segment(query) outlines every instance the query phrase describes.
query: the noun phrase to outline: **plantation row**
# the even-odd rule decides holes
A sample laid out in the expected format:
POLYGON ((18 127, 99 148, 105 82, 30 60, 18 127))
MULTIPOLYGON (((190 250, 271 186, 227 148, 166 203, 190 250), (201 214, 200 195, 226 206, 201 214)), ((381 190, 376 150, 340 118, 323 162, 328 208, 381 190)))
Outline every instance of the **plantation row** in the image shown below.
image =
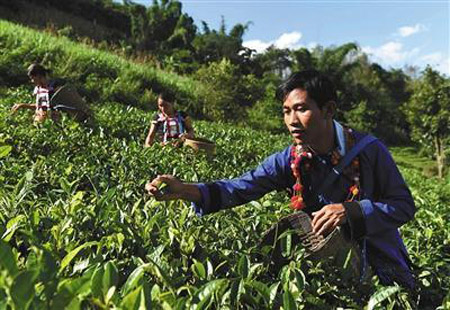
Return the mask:
POLYGON ((402 227, 402 234, 418 274, 418 295, 413 297, 398 287, 380 287, 375 276, 374 285, 363 292, 326 271, 323 266, 306 261, 301 250, 291 247, 286 235, 285 253, 294 252, 295 259, 278 273, 270 273, 259 242, 264 231, 281 217, 290 213, 286 193, 270 193, 260 200, 234 209, 203 217, 197 217, 187 203, 179 201, 167 203, 157 202, 144 195, 144 183, 161 173, 172 173, 184 180, 194 182, 234 177, 255 166, 266 156, 290 144, 288 135, 279 135, 199 121, 194 123, 198 135, 214 140, 217 145, 217 155, 210 161, 205 154, 195 154, 191 149, 154 146, 148 150, 142 147, 151 115, 136 108, 112 103, 104 104, 96 108, 97 125, 87 128, 67 118, 59 126, 48 122, 38 126, 31 125, 28 113, 11 116, 9 110, 13 103, 29 99, 29 89, 22 87, 13 89, 1 88, 0 124, 0 217, 0 309, 281 309, 327 309, 341 307, 348 309, 382 309, 396 305, 402 308, 443 309, 449 306, 449 295, 443 300, 450 287, 450 238, 448 229, 450 194, 449 185, 430 178, 424 183, 421 171, 411 168, 400 167, 412 190, 418 209, 415 220, 402 227))

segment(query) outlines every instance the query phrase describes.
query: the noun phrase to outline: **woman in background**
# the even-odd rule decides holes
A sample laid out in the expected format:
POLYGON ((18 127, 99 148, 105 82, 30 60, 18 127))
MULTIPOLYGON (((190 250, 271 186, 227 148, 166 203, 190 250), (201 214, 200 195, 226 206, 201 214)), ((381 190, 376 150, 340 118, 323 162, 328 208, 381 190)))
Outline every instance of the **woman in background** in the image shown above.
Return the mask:
POLYGON ((57 121, 59 118, 59 113, 55 111, 51 112, 50 105, 50 99, 54 92, 57 86, 55 82, 50 80, 49 75, 49 70, 40 64, 34 63, 29 66, 27 70, 27 74, 31 81, 35 86, 33 93, 34 96, 36 96, 36 104, 22 103, 15 104, 12 108, 13 113, 21 109, 26 109, 35 110, 34 121, 37 122, 43 122, 47 117, 51 117, 53 120, 57 121))
POLYGON ((170 142, 170 140, 190 138, 194 138, 194 131, 190 117, 183 111, 175 110, 173 102, 174 102, 174 98, 170 95, 162 92, 158 97, 157 103, 159 112, 156 113, 153 118, 151 124, 145 143, 145 147, 150 147, 154 142, 156 134, 159 133, 162 139, 162 144, 166 144, 170 142))
POLYGON ((65 84, 63 80, 51 80, 49 77, 49 70, 40 64, 34 63, 27 68, 28 77, 35 86, 33 93, 36 97, 36 102, 33 104, 23 103, 15 104, 12 108, 13 113, 20 109, 28 109, 35 110, 34 121, 40 123, 49 117, 54 121, 58 121, 60 118, 60 111, 66 112, 80 122, 84 122, 90 118, 91 114, 90 109, 78 93, 74 87, 65 84))

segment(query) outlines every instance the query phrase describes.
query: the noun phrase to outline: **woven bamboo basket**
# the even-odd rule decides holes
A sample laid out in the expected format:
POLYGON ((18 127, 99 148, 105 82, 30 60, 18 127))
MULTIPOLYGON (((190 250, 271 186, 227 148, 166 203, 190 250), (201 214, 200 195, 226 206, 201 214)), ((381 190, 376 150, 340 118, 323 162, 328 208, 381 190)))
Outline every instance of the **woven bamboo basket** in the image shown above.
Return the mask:
POLYGON ((188 146, 192 148, 196 151, 200 151, 201 150, 205 151, 208 156, 214 156, 216 152, 216 148, 215 143, 209 140, 203 138, 199 138, 197 137, 195 138, 189 138, 185 139, 184 144, 186 146, 188 146))
POLYGON ((77 91, 72 85, 64 85, 56 90, 56 91, 50 100, 52 107, 56 108, 61 107, 63 111, 67 112, 76 118, 77 120, 82 121, 90 116, 90 110, 88 105, 86 104, 77 91))
POLYGON ((359 255, 359 249, 357 244, 348 240, 340 227, 335 228, 332 232, 325 237, 317 235, 312 231, 311 219, 304 211, 299 211, 283 218, 264 233, 260 247, 271 246, 272 248, 268 256, 272 262, 272 267, 274 271, 280 270, 282 266, 288 263, 291 258, 282 256, 282 249, 280 237, 288 230, 293 230, 291 245, 299 245, 305 248, 305 257, 313 261, 326 261, 338 269, 340 274, 343 278, 357 280, 360 276, 361 259, 359 255))

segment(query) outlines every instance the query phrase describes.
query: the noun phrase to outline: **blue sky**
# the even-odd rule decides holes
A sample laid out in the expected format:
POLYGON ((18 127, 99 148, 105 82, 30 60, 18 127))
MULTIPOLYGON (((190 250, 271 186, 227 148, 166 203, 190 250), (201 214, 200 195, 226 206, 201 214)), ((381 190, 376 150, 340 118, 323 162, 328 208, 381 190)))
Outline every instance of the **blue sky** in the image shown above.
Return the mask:
MULTIPOLYGON (((428 64, 450 76, 450 0, 408 1, 393 0, 363 1, 338 1, 270 0, 187 0, 182 2, 184 11, 194 18, 197 25, 201 25, 201 21, 206 21, 211 28, 218 29, 222 15, 229 29, 237 23, 252 23, 244 37, 244 45, 262 52, 271 44, 284 48, 312 47, 317 44, 324 46, 339 45, 350 42, 355 42, 376 62, 387 68, 402 68, 406 65, 413 65, 422 68, 428 64)), ((150 4, 152 0, 139 0, 135 3, 150 4)))

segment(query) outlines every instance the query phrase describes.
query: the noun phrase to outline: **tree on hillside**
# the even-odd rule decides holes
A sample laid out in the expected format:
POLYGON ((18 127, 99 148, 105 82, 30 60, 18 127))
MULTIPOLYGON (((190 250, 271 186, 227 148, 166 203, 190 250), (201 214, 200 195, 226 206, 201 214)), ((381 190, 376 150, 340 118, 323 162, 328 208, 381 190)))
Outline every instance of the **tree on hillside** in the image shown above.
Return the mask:
POLYGON ((243 24, 237 24, 227 33, 224 19, 223 18, 219 30, 211 30, 205 22, 202 22, 203 26, 203 31, 195 37, 193 44, 197 61, 202 64, 208 64, 212 62, 218 62, 225 58, 231 61, 232 64, 239 66, 242 72, 247 73, 249 71, 247 67, 251 65, 250 63, 251 51, 242 45, 243 41, 243 35, 251 23, 243 24))
POLYGON ((313 49, 313 53, 316 59, 317 59, 316 64, 318 69, 322 72, 334 75, 334 76, 341 75, 346 71, 352 68, 357 62, 355 62, 357 54, 359 49, 356 43, 347 43, 337 47, 333 46, 325 48, 318 46, 313 49))
POLYGON ((413 140, 417 141, 425 148, 432 149, 436 159, 438 170, 438 176, 442 179, 445 162, 445 151, 450 139, 450 79, 443 76, 428 66, 424 71, 422 77, 415 83, 412 95, 406 107, 405 111, 407 118, 411 125, 413 140))
POLYGON ((347 104, 351 102, 351 95, 353 91, 351 85, 352 83, 348 79, 349 74, 360 65, 357 57, 359 49, 356 43, 348 43, 338 46, 332 46, 324 49, 322 46, 317 46, 312 50, 312 54, 314 61, 315 68, 329 77, 334 83, 338 92, 342 110, 347 110, 353 108, 347 104))
POLYGON ((280 49, 273 45, 271 45, 266 49, 264 53, 259 54, 255 56, 255 61, 259 64, 263 71, 263 75, 268 75, 272 74, 280 79, 284 79, 291 73, 292 61, 289 49, 280 49))
POLYGON ((293 64, 292 65, 293 71, 297 71, 313 69, 317 67, 316 60, 316 59, 308 48, 299 48, 299 49, 292 51, 291 54, 293 60, 293 64))
POLYGON ((383 139, 386 143, 393 144, 401 144, 410 140, 409 135, 409 126, 400 108, 406 103, 410 96, 410 92, 408 86, 410 79, 399 70, 392 69, 388 71, 377 64, 370 62, 367 55, 361 53, 355 61, 359 64, 343 75, 345 93, 341 94, 341 98, 340 102, 344 119, 352 126, 360 130, 371 132, 383 139))
POLYGON ((191 43, 195 36, 197 30, 193 20, 190 16, 182 12, 182 5, 179 1, 173 0, 154 0, 152 5, 147 8, 141 5, 137 5, 133 3, 125 3, 128 7, 131 20, 131 31, 133 43, 138 51, 151 51, 157 54, 163 54, 172 49, 191 49, 191 43))
MULTIPOLYGON (((410 93, 408 89, 410 78, 400 70, 386 70, 377 64, 369 61, 368 56, 361 52, 356 43, 348 43, 338 46, 325 47, 317 46, 311 49, 302 47, 296 50, 281 49, 271 46, 263 53, 254 56, 254 62, 259 65, 260 73, 255 71, 255 76, 262 77, 263 85, 278 85, 286 74, 290 72, 311 69, 319 70, 333 80, 336 86, 339 98, 339 108, 337 118, 343 120, 353 127, 360 130, 374 133, 388 143, 395 143, 400 144, 409 140, 408 133, 408 125, 400 110, 401 106, 409 99, 410 93)), ((258 103, 258 105, 267 103, 268 107, 256 107, 255 109, 263 110, 271 107, 271 100, 265 100, 258 103)))
POLYGON ((232 64, 230 60, 224 58, 219 62, 212 62, 208 65, 204 65, 196 72, 191 76, 203 84, 204 88, 209 90, 205 94, 205 101, 209 103, 204 106, 201 113, 211 119, 226 121, 241 121, 246 119, 246 109, 262 97, 263 91, 257 79, 252 75, 244 75, 240 73, 237 65, 232 64))

